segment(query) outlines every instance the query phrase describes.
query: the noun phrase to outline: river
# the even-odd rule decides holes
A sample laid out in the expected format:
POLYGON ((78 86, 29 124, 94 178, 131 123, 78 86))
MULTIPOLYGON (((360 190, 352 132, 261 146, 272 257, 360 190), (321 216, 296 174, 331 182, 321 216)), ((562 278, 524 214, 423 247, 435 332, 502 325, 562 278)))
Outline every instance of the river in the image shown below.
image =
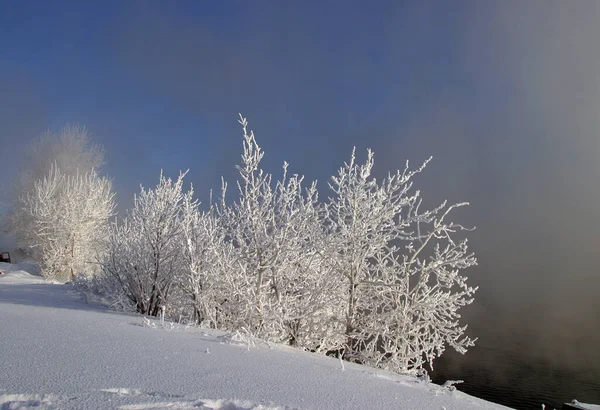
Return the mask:
POLYGON ((442 356, 434 362, 434 370, 431 375, 433 381, 440 384, 448 380, 464 380, 464 383, 457 385, 458 389, 472 395, 516 409, 541 409, 542 404, 546 404, 546 409, 562 409, 562 404, 576 398, 579 402, 600 404, 600 363, 597 345, 593 346, 584 338, 564 342, 561 349, 556 349, 551 353, 536 348, 533 336, 522 333, 501 335, 492 330, 481 336, 479 341, 463 356, 449 349, 442 356))

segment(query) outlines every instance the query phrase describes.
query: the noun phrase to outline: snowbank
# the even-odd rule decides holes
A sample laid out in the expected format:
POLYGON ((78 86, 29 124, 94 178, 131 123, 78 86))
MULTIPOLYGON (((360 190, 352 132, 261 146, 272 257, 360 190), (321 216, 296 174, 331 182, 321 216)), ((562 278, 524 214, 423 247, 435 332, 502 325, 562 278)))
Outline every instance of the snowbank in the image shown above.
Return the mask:
POLYGON ((33 275, 28 272, 32 270, 26 266, 26 270, 21 264, 11 264, 0 262, 0 277, 1 283, 16 283, 20 282, 27 283, 44 283, 44 279, 42 277, 33 275))
POLYGON ((2 333, 0 356, 0 408, 87 409, 215 409, 231 410, 252 409, 457 409, 499 409, 504 407, 413 378, 358 365, 300 351, 284 346, 275 346, 220 332, 168 323, 131 314, 111 312, 100 306, 85 304, 81 296, 66 285, 44 283, 41 278, 15 268, 0 277, 0 326, 2 333))

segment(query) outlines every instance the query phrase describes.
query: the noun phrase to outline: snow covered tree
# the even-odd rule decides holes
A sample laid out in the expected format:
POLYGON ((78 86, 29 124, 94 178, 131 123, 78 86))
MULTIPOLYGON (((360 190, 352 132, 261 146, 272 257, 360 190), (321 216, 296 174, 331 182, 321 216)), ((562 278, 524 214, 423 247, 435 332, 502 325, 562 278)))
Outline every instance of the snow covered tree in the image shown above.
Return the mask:
POLYGON ((94 144, 86 128, 77 124, 67 124, 56 134, 50 131, 46 132, 32 143, 26 153, 24 161, 27 166, 22 172, 21 179, 22 184, 30 184, 46 175, 52 167, 58 167, 64 175, 73 175, 94 169, 99 169, 104 163, 104 150, 100 145, 94 144))
POLYGON ((154 316, 158 315, 167 304, 172 287, 182 268, 181 257, 181 243, 182 225, 181 221, 182 205, 185 198, 182 188, 185 173, 181 174, 175 182, 161 173, 157 188, 147 190, 142 187, 140 193, 134 198, 134 207, 121 222, 113 224, 110 231, 109 248, 106 259, 103 264, 103 269, 108 278, 116 281, 128 299, 135 305, 138 312, 154 316))
POLYGON ((213 328, 229 328, 228 314, 224 310, 224 305, 230 296, 230 287, 226 281, 233 266, 232 251, 231 243, 226 240, 226 230, 219 218, 217 208, 211 203, 209 210, 205 211, 200 210, 198 201, 193 199, 193 189, 185 195, 182 205, 182 229, 181 242, 183 266, 177 282, 178 289, 185 295, 186 301, 183 306, 192 306, 192 319, 194 323, 213 328))
POLYGON ((103 251, 107 237, 108 219, 113 216, 115 207, 110 180, 98 176, 93 170, 84 174, 66 175, 56 166, 52 166, 47 176, 34 182, 32 189, 20 198, 20 211, 28 223, 27 240, 31 247, 35 249, 41 263, 41 271, 44 276, 57 280, 64 281, 79 274, 88 274, 92 272, 99 254, 103 251))
POLYGON ((323 304, 314 300, 317 294, 321 295, 328 286, 318 287, 324 284, 322 273, 316 259, 315 233, 320 229, 316 185, 304 190, 302 186, 303 178, 298 175, 287 176, 288 164, 284 163, 282 180, 273 183, 271 175, 259 168, 264 154, 256 142, 253 131, 248 131, 246 119, 240 116, 244 136, 242 162, 238 167, 241 180, 237 182, 239 198, 230 206, 223 205, 220 217, 227 227, 227 235, 236 253, 237 264, 232 272, 236 278, 229 281, 233 287, 229 305, 240 322, 234 326, 243 328, 256 335, 269 339, 303 345, 314 338, 315 332, 305 330, 313 315, 311 311, 323 308, 323 304))
POLYGON ((140 313, 155 315, 164 307, 198 324, 226 330, 235 330, 268 340, 285 343, 316 352, 340 352, 346 359, 400 372, 419 372, 450 346, 463 354, 474 342, 460 323, 459 308, 471 303, 476 289, 468 285, 461 271, 477 263, 468 249, 462 226, 448 221, 451 211, 466 204, 444 204, 423 211, 420 191, 413 189, 413 177, 424 170, 428 161, 413 171, 407 166, 379 181, 372 176, 375 155, 369 150, 365 164, 357 164, 353 151, 351 158, 331 180, 329 186, 333 194, 325 204, 319 201, 316 182, 305 187, 301 176, 288 174, 288 164, 284 163, 282 177, 277 181, 260 167, 264 155, 245 119, 240 116, 243 133, 242 161, 239 166, 238 197, 229 205, 226 200, 227 184, 223 181, 221 201, 202 211, 191 190, 182 192, 183 174, 174 182, 162 176, 155 190, 142 190, 127 217, 110 230, 110 249, 103 267, 107 278, 115 284, 140 313))
POLYGON ((279 183, 279 197, 276 208, 283 217, 281 222, 289 231, 281 252, 286 263, 281 267, 281 273, 278 315, 283 339, 292 345, 313 351, 322 351, 340 345, 342 341, 339 321, 331 320, 343 312, 340 308, 343 304, 338 291, 339 283, 332 279, 332 269, 323 250, 328 248, 328 238, 322 222, 323 208, 318 201, 318 194, 315 182, 302 193, 300 181, 291 177, 286 185, 279 183))
MULTIPOLYGON (((75 177, 79 175, 85 175, 98 170, 104 160, 104 154, 102 149, 99 145, 93 144, 87 130, 82 126, 70 124, 62 128, 58 134, 47 132, 33 142, 26 151, 23 162, 25 165, 16 181, 12 187, 12 199, 3 225, 16 237, 17 245, 27 253, 34 250, 36 235, 30 213, 24 209, 22 199, 33 194, 34 185, 43 179, 49 177, 52 172, 57 171, 65 177, 75 177)), ((42 256, 38 254, 38 258, 42 256)))
MULTIPOLYGON (((234 326, 246 329, 256 335, 266 335, 270 332, 264 326, 274 324, 268 307, 276 300, 279 292, 277 270, 281 267, 280 252, 281 248, 277 242, 280 228, 275 211, 276 194, 271 182, 272 176, 260 169, 259 165, 264 153, 256 142, 253 132, 248 132, 246 119, 240 116, 240 121, 244 134, 242 164, 237 167, 242 181, 238 181, 239 200, 228 207, 223 203, 221 215, 222 221, 226 224, 228 235, 235 250, 238 263, 234 280, 230 281, 232 286, 232 296, 229 308, 234 312, 233 316, 240 320, 234 326)), ((224 185, 223 192, 227 191, 224 185)))
POLYGON ((472 302, 472 296, 476 289, 468 286, 460 271, 475 264, 476 260, 467 250, 467 239, 455 240, 452 234, 465 228, 445 220, 451 210, 464 204, 449 206, 444 203, 435 209, 420 211, 421 199, 419 191, 412 191, 412 177, 423 170, 427 163, 411 172, 407 164, 403 171, 398 171, 379 182, 371 176, 374 159, 373 153, 369 150, 366 164, 356 164, 354 152, 349 163, 342 167, 329 185, 334 194, 327 205, 327 217, 325 221, 331 237, 328 261, 332 264, 344 295, 345 358, 401 372, 418 370, 442 353, 446 344, 463 353, 474 341, 464 335, 465 328, 458 325, 458 309, 472 302))

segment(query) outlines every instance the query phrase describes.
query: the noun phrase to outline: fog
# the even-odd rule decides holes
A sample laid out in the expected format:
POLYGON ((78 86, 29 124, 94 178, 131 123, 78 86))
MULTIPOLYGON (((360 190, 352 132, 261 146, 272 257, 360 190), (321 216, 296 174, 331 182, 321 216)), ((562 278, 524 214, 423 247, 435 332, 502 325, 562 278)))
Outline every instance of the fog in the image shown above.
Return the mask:
MULTIPOLYGON (((475 303, 464 312, 471 333, 485 343, 510 333, 538 354, 571 362, 591 360, 580 352, 599 346, 600 238, 600 123, 600 3, 593 1, 475 1, 441 5, 419 1, 412 5, 371 8, 258 3, 238 4, 235 12, 222 9, 183 14, 154 2, 127 3, 111 18, 110 35, 105 38, 105 57, 126 76, 129 86, 156 100, 154 108, 130 116, 126 110, 111 116, 90 111, 68 121, 82 121, 107 149, 107 173, 114 177, 120 202, 128 200, 140 184, 156 183, 160 167, 171 173, 190 168, 189 178, 201 194, 218 188, 221 174, 232 182, 242 143, 236 113, 246 114, 265 152, 266 167, 276 172, 284 159, 291 163, 291 170, 319 180, 321 187, 356 145, 360 154, 373 147, 378 176, 402 166, 406 158, 416 165, 433 154, 434 160, 416 182, 431 205, 446 199, 471 202, 471 206, 455 215, 460 223, 478 228, 468 236, 480 264, 466 273, 479 288, 475 303)), ((0 136, 3 145, 16 145, 55 122, 56 101, 48 100, 39 81, 3 67, 0 100, 0 136)), ((140 109, 129 101, 124 108, 140 109)), ((598 352, 591 358, 600 361, 598 352)))
POLYGON ((380 175, 410 159, 415 165, 432 154, 435 160, 417 182, 431 203, 448 198, 454 201, 470 200, 472 207, 458 215, 463 223, 477 226, 470 241, 479 258, 479 266, 467 274, 481 287, 475 304, 465 313, 473 333, 513 332, 539 336, 528 340, 550 356, 576 358, 580 347, 572 341, 584 338, 592 347, 600 342, 598 293, 600 289, 600 221, 599 212, 600 143, 599 126, 600 90, 599 5, 595 2, 472 2, 460 12, 423 5, 390 9, 375 35, 379 43, 372 51, 359 26, 374 23, 359 10, 340 10, 338 17, 359 32, 324 32, 335 10, 287 9, 250 14, 233 25, 243 33, 253 24, 267 26, 262 36, 228 34, 221 38, 216 30, 196 27, 191 20, 182 22, 148 7, 133 14, 127 41, 121 43, 123 61, 146 76, 146 82, 171 97, 179 109, 201 113, 223 122, 214 173, 233 177, 233 164, 239 154, 239 136, 231 115, 238 109, 248 115, 273 169, 285 158, 299 171, 323 182, 347 156, 352 145, 374 148, 380 175), (445 53, 454 53, 446 67, 433 67, 445 53), (442 50, 440 36, 449 36, 454 49, 442 50), (360 99, 369 101, 366 107, 356 111, 360 99), (432 35, 430 25, 438 25, 438 32, 432 35), (569 345, 578 347, 567 356, 569 345), (326 51, 341 46, 342 52, 326 51))

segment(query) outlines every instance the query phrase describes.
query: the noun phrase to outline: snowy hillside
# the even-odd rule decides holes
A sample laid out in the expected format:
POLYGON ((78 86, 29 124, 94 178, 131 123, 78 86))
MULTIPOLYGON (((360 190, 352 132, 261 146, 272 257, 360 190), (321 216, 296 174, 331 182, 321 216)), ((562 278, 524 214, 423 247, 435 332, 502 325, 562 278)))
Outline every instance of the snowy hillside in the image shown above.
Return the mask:
POLYGON ((50 284, 11 265, 1 264, 0 287, 0 408, 85 409, 251 409, 496 409, 504 407, 428 383, 367 367, 341 362, 337 359, 310 354, 282 346, 270 346, 260 343, 250 346, 232 335, 175 324, 161 325, 159 320, 148 321, 141 316, 108 311, 102 307, 85 303, 82 296, 69 289, 67 285, 50 284))

